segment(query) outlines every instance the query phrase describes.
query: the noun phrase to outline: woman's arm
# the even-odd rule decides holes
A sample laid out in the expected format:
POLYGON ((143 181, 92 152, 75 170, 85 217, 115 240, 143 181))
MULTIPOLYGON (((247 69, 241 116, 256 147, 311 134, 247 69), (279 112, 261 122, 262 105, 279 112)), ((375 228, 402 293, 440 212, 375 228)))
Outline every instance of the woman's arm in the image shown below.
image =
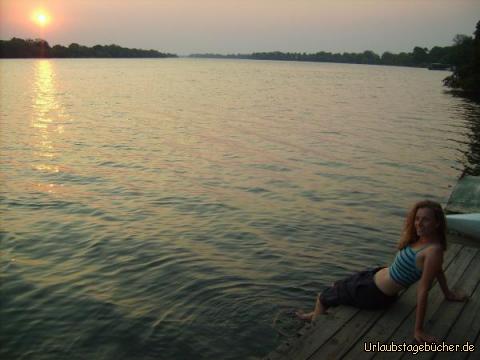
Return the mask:
POLYGON ((425 256, 422 275, 417 288, 417 301, 416 318, 414 334, 415 339, 420 343, 427 342, 436 342, 435 338, 425 333, 423 327, 427 307, 428 295, 433 280, 442 269, 443 257, 443 249, 436 246, 425 251, 425 256))
POLYGON ((447 298, 451 291, 450 290, 448 287, 447 282, 443 269, 441 269, 438 273, 436 277, 439 284, 446 298, 447 298))
POLYGON ((468 299, 468 296, 462 292, 454 292, 450 290, 447 284, 447 282, 443 269, 437 274, 437 279, 446 299, 450 301, 464 301, 468 299))

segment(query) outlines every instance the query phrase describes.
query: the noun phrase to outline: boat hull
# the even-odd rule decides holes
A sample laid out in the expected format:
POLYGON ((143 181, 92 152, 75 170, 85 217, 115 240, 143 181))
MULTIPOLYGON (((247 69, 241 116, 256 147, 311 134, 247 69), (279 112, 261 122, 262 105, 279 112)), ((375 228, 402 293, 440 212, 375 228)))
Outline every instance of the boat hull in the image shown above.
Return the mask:
POLYGON ((480 213, 473 213, 469 214, 452 214, 446 215, 447 221, 447 225, 448 229, 468 236, 476 240, 480 240, 480 213))

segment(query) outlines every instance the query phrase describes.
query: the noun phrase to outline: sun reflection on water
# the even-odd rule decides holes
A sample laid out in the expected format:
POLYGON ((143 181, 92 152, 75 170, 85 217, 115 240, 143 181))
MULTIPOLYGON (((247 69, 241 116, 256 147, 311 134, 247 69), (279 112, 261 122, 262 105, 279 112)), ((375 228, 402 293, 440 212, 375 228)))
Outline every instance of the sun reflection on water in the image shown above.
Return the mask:
POLYGON ((36 149, 35 154, 39 156, 39 163, 32 165, 36 170, 56 173, 59 172, 59 166, 53 163, 56 159, 58 155, 58 150, 55 145, 55 138, 57 134, 61 134, 64 130, 62 125, 57 124, 59 118, 63 116, 64 110, 58 100, 56 94, 55 73, 53 65, 50 60, 41 60, 36 63, 35 72, 35 77, 33 85, 34 89, 32 127, 38 129, 38 131, 32 145, 36 149), (48 159, 48 163, 44 162, 48 159))

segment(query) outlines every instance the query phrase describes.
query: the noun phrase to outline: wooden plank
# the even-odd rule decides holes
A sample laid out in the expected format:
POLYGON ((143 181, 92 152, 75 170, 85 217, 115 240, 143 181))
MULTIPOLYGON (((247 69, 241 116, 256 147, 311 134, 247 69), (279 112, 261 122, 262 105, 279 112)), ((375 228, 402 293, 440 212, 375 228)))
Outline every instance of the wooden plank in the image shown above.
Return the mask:
POLYGON ((480 351, 480 333, 478 333, 477 336, 475 343, 475 352, 470 352, 468 357, 467 360, 471 360, 478 359, 479 356, 478 355, 480 351))
MULTIPOLYGON (((447 336, 450 330, 466 307, 467 303, 465 302, 452 302, 444 300, 437 311, 432 316, 428 321, 429 331, 437 337, 441 343, 447 336)), ((471 296, 473 293, 480 279, 480 254, 477 249, 470 249, 475 255, 466 270, 453 289, 462 289, 467 295, 471 296)), ((443 353, 429 352, 424 352, 417 354, 416 359, 427 360, 433 359, 434 356, 443 353)), ((472 337, 471 341, 472 345, 476 337, 472 337)), ((465 339, 463 339, 460 343, 465 343, 465 339)), ((448 352, 447 354, 453 355, 454 353, 448 352)), ((454 343, 449 343, 445 341, 449 345, 454 343)))
POLYGON ((355 343, 362 334, 368 331, 375 322, 383 315, 384 311, 374 311, 362 310, 354 317, 339 331, 335 335, 331 337, 327 343, 317 349, 317 350, 309 360, 338 359, 342 357, 348 350, 350 344, 355 343))
MULTIPOLYGON (((447 279, 449 286, 453 287, 457 282, 465 271, 476 253, 472 251, 472 248, 464 247, 460 252, 459 256, 455 258, 448 276, 447 279)), ((396 344, 409 344, 413 343, 413 333, 415 321, 416 311, 413 311, 395 332, 387 341, 387 343, 393 342, 396 344)), ((430 334, 429 321, 433 315, 439 308, 444 299, 443 294, 439 286, 434 286, 429 292, 427 311, 425 318, 425 330, 430 334)), ((386 359, 390 360, 399 359, 404 355, 408 356, 407 353, 399 352, 383 352, 375 354, 375 360, 382 360, 386 359)))
POLYGON ((329 313, 321 316, 321 321, 318 321, 316 325, 301 330, 299 334, 302 337, 295 339, 291 339, 280 346, 266 357, 265 360, 296 360, 309 358, 316 350, 319 346, 323 345, 326 341, 349 321, 360 310, 350 307, 342 307, 330 310, 329 313))
POLYGON ((474 240, 471 238, 463 236, 459 234, 452 233, 448 233, 448 242, 449 244, 453 244, 455 243, 474 248, 480 248, 480 243, 478 240, 474 240))
MULTIPOLYGON (((366 352, 364 348, 364 343, 382 344, 386 343, 388 338, 392 336, 394 332, 415 309, 416 303, 416 286, 411 286, 404 292, 398 301, 393 304, 386 312, 381 313, 378 319, 370 328, 367 332, 359 334, 356 340, 344 347, 344 351, 348 351, 345 355, 345 359, 359 360, 366 359, 370 359, 375 356, 376 352, 366 352)), ((452 245, 446 253, 444 261, 444 268, 448 278, 456 265, 455 259, 459 256, 462 246, 460 245, 452 245)))
MULTIPOLYGON (((470 275, 469 280, 471 279, 472 282, 476 280, 476 287, 469 300, 465 305, 462 312, 450 330, 445 340, 445 343, 450 344, 457 344, 462 345, 466 343, 473 344, 475 343, 475 339, 480 331, 480 251, 466 272, 470 275)), ((466 359, 470 353, 466 352, 462 352, 446 352, 438 353, 435 357, 436 360, 453 360, 466 359)), ((477 356, 480 356, 480 348, 476 348, 477 356)), ((466 291, 466 287, 462 284, 462 288, 466 291)))

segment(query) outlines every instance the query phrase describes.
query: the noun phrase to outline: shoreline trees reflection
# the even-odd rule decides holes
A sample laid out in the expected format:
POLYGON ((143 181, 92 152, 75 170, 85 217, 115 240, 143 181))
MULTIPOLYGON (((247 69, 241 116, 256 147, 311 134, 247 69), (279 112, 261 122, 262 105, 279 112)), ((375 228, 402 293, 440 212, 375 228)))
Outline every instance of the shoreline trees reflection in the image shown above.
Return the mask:
POLYGON ((467 175, 480 176, 480 102, 477 100, 466 98, 464 96, 456 95, 466 100, 465 111, 462 117, 466 120, 466 127, 470 130, 468 136, 467 147, 465 151, 462 151, 462 155, 463 159, 459 161, 463 167, 461 177, 467 175))

